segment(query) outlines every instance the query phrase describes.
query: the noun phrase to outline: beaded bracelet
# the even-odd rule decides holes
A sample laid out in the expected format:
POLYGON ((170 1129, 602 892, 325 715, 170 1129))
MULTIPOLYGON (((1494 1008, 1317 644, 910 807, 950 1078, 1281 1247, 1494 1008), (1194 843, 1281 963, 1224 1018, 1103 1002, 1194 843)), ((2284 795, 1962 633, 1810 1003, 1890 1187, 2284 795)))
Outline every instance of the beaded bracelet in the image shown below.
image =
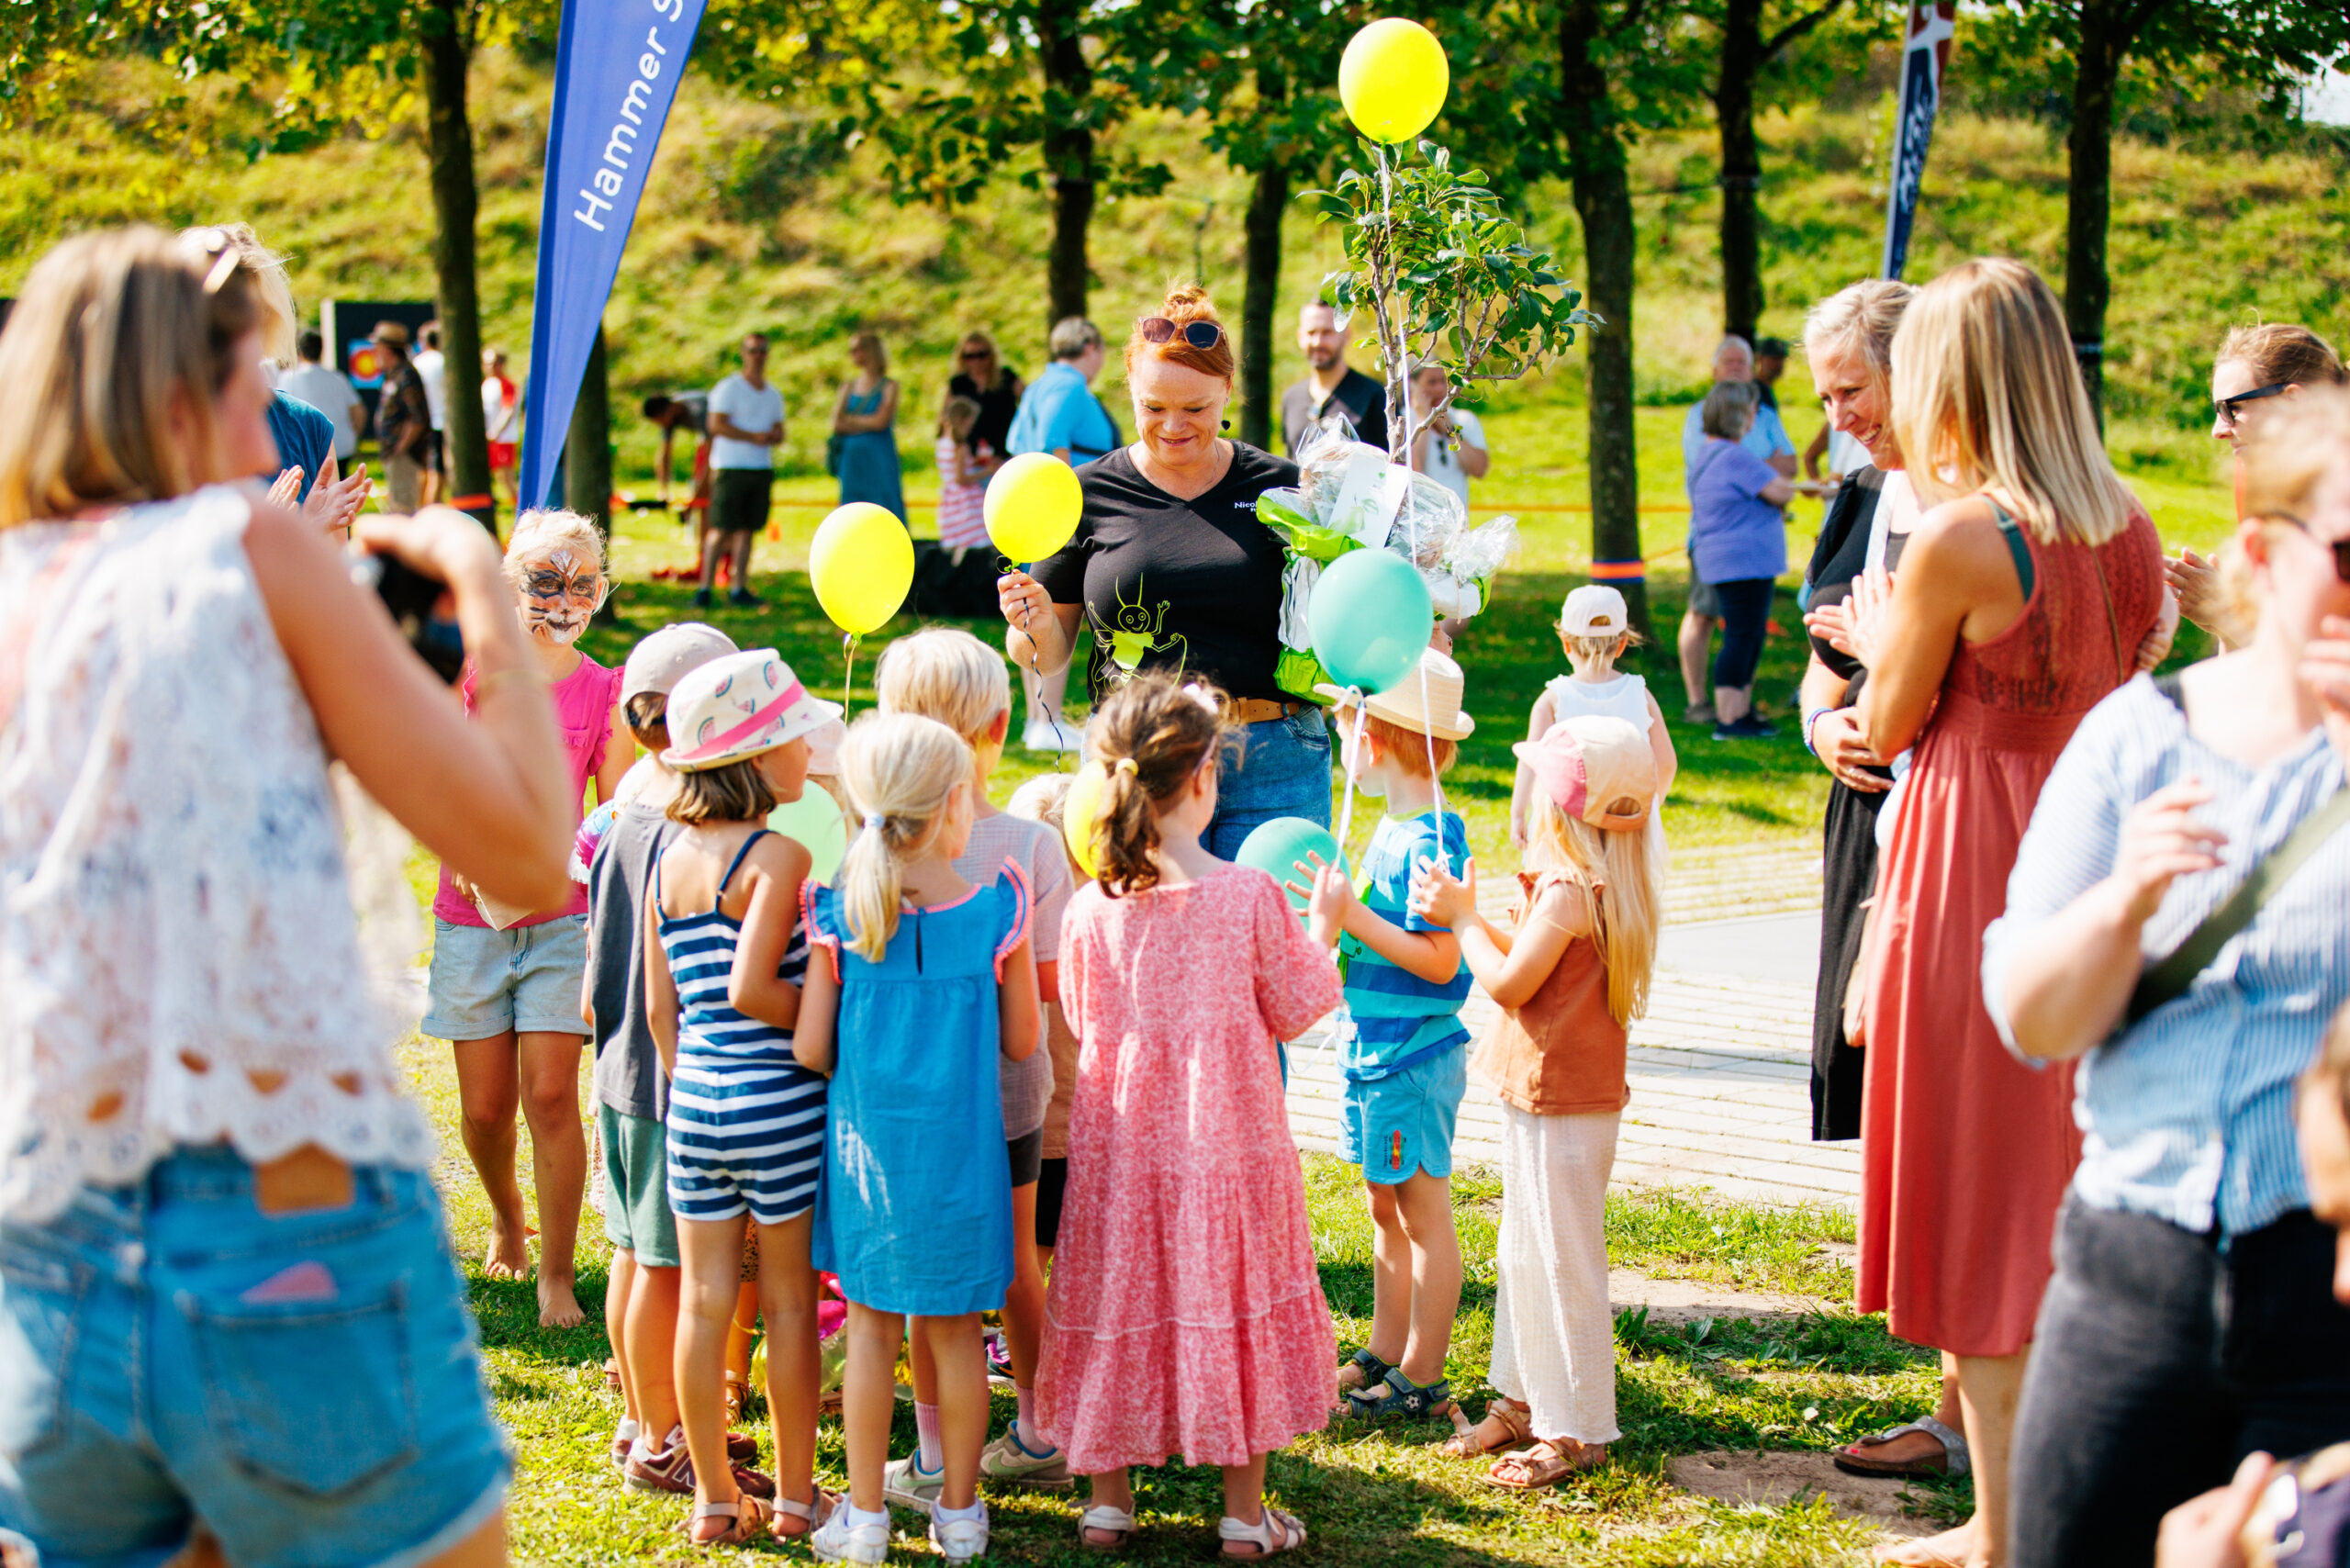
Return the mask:
POLYGON ((1819 719, 1834 710, 1827 707, 1817 707, 1806 711, 1802 721, 1801 731, 1802 741, 1807 750, 1818 757, 1814 736, 1816 725, 1819 719))

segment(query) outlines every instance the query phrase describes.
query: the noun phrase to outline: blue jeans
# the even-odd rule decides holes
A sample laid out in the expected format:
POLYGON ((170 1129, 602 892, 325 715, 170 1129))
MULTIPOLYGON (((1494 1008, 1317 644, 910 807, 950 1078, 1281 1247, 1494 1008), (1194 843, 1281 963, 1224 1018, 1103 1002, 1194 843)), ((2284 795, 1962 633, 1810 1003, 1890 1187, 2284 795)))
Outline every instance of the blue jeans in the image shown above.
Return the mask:
POLYGON ((1217 810, 1202 842, 1219 859, 1234 860, 1249 833, 1267 821, 1281 817, 1302 817, 1327 828, 1331 822, 1332 740, 1323 711, 1310 706, 1295 715, 1246 725, 1227 748, 1219 767, 1217 810))
POLYGON ((84 1189, 66 1213, 41 1225, 0 1224, 0 1529, 31 1540, 45 1568, 151 1568, 184 1548, 199 1518, 239 1568, 356 1568, 427 1562, 472 1536, 502 1507, 511 1462, 483 1387, 476 1329, 433 1188, 424 1173, 362 1167, 347 1207, 265 1215, 253 1201, 252 1167, 223 1147, 181 1149, 132 1187, 84 1189))

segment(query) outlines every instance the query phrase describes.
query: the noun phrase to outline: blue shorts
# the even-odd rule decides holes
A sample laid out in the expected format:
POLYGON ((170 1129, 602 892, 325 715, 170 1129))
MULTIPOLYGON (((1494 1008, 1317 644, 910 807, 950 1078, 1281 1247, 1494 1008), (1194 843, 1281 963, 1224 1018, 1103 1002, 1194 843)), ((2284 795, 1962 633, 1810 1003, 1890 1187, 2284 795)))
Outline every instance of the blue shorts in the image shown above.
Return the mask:
POLYGON ((0 1224, 0 1529, 29 1539, 45 1568, 151 1568, 183 1549, 199 1519, 239 1568, 396 1568, 441 1556, 484 1527, 504 1504, 511 1461, 484 1391, 476 1328, 433 1187, 424 1173, 361 1168, 351 1206, 271 1216, 255 1207, 250 1166, 217 1147, 181 1150, 134 1187, 85 1189, 63 1215, 41 1225, 0 1224))
POLYGON ((1464 1043, 1388 1077, 1367 1081, 1347 1081, 1341 1113, 1341 1159, 1361 1166, 1366 1182, 1395 1185, 1420 1172, 1444 1179, 1452 1173, 1451 1151, 1459 1105, 1466 1089, 1468 1051, 1464 1043))
POLYGON ((428 1037, 454 1042, 491 1038, 509 1031, 588 1034, 580 1008, 587 958, 586 915, 572 915, 503 931, 457 924, 435 918, 435 945, 430 970, 430 1009, 419 1028, 428 1037))

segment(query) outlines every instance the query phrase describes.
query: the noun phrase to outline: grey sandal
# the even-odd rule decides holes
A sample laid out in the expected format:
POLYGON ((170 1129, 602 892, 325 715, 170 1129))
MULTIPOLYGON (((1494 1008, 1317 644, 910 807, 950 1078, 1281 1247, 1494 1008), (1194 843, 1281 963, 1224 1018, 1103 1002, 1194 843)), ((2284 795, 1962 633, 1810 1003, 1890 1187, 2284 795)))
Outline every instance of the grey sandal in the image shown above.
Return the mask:
POLYGON ((1830 1457, 1835 1467, 1843 1473, 1866 1477, 1906 1477, 1946 1474, 1964 1475, 1971 1472, 1971 1454, 1964 1435, 1930 1416, 1856 1440, 1863 1444, 1882 1445, 1910 1433, 1921 1433, 1938 1440, 1945 1450, 1940 1459, 1925 1458, 1897 1462, 1877 1460, 1852 1452, 1850 1448, 1836 1450, 1830 1457))

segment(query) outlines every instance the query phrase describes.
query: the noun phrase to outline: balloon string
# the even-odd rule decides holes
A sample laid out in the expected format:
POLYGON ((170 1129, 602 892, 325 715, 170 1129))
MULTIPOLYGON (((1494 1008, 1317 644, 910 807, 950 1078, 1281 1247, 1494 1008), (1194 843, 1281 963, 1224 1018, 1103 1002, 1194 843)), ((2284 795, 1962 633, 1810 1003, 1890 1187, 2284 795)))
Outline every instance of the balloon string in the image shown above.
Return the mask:
POLYGON ((854 657, 857 638, 854 633, 845 633, 843 641, 845 659, 843 698, 842 703, 844 719, 847 717, 850 711, 854 657))
POLYGON ((1346 856, 1355 795, 1356 774, 1367 715, 1366 697, 1359 686, 1349 685, 1341 703, 1354 706, 1355 717, 1352 737, 1346 745, 1344 761, 1345 789, 1337 839, 1337 852, 1343 861, 1346 856))
MULTIPOLYGON (((1034 639, 1028 629, 1034 612, 1024 607, 1020 627, 1030 646, 1030 670, 1037 683, 1036 700, 1053 731, 1058 768, 1068 771, 1069 751, 1063 745, 1064 731, 1055 706, 1043 691, 1044 676, 1034 639)), ((1020 568, 1007 557, 999 556, 999 577, 1020 568)))

